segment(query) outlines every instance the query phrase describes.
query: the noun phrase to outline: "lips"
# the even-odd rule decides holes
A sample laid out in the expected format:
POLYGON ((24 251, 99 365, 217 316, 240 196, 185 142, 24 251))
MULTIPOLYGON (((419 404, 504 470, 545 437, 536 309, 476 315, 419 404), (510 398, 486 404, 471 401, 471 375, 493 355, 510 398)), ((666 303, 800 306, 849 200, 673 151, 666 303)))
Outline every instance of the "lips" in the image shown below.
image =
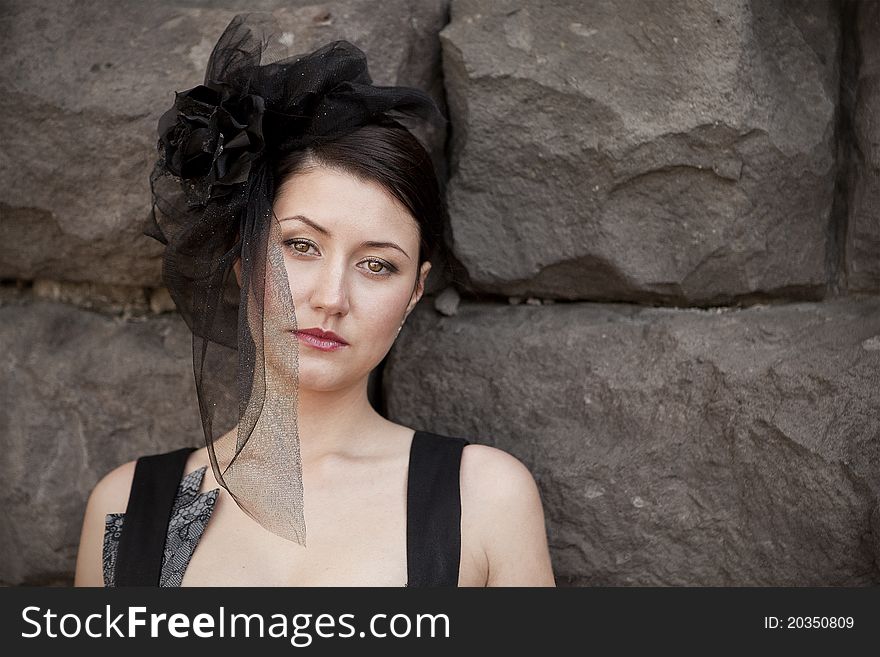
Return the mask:
POLYGON ((348 345, 341 337, 330 331, 324 331, 319 328, 309 328, 293 332, 298 340, 314 348, 324 351, 332 351, 340 349, 348 345))
POLYGON ((320 339, 325 340, 332 341, 343 345, 348 344, 344 339, 331 331, 325 331, 320 328, 316 327, 314 328, 300 329, 296 332, 312 335, 320 339))

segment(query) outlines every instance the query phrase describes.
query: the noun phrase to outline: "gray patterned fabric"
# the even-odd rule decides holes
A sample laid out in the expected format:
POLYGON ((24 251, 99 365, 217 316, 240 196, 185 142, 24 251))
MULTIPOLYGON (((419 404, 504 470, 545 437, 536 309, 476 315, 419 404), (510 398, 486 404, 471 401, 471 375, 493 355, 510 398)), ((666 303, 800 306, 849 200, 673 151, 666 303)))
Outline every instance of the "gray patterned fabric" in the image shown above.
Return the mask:
MULTIPOLYGON (((162 587, 177 587, 181 585, 184 573, 199 540, 211 515, 219 492, 219 488, 200 494, 198 493, 207 465, 190 473, 183 478, 177 492, 169 523, 159 584, 162 587)), ((114 513, 106 515, 103 548, 103 573, 105 587, 115 587, 115 568, 119 541, 124 524, 125 513, 114 513)))

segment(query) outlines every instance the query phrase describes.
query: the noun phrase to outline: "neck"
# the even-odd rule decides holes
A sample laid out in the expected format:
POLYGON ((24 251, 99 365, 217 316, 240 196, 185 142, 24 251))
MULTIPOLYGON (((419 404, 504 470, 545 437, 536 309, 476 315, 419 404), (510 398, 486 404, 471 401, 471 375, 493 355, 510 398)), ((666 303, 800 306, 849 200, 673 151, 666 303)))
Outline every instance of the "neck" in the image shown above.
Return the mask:
POLYGON ((369 433, 380 423, 385 421, 370 404, 367 395, 367 383, 366 379, 358 384, 345 389, 330 391, 300 389, 297 417, 301 454, 304 464, 317 462, 329 456, 354 456, 368 452, 370 445, 369 433))
MULTIPOLYGON (((304 467, 338 456, 358 457, 376 448, 369 437, 378 433, 381 425, 388 422, 370 404, 367 394, 367 378, 349 387, 340 390, 326 391, 299 388, 296 402, 297 392, 293 386, 276 380, 270 368, 267 372, 266 394, 262 411, 254 432, 265 431, 273 418, 288 410, 291 403, 296 403, 296 426, 300 441, 300 454, 304 467)), ((227 444, 225 452, 232 455, 238 430, 233 428, 219 440, 227 444)))

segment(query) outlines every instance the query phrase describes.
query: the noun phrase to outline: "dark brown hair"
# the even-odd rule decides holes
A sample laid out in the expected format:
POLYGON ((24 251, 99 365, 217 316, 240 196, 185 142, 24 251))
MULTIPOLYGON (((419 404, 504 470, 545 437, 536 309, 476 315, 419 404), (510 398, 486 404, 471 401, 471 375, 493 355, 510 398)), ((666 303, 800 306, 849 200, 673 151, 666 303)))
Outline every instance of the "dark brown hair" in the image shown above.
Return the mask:
POLYGON ((405 206, 417 222, 420 234, 418 268, 444 248, 443 233, 447 220, 447 210, 431 158, 423 146, 407 128, 392 120, 381 124, 369 124, 347 134, 324 142, 318 141, 306 148, 286 153, 277 159, 273 170, 276 193, 287 179, 316 165, 320 165, 346 172, 359 178, 379 183, 405 206))

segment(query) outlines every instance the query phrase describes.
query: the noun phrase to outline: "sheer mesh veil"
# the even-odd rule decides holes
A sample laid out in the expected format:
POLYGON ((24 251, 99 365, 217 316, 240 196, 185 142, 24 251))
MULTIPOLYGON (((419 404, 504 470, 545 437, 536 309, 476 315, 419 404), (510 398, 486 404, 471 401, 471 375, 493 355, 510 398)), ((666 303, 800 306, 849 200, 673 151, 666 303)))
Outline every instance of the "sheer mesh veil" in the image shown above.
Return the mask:
POLYGON ((273 164, 285 153, 346 134, 366 124, 409 117, 445 124, 445 118, 431 97, 415 88, 372 85, 364 52, 347 41, 332 41, 308 55, 288 56, 279 40, 281 33, 270 13, 240 14, 231 21, 212 51, 203 84, 176 94, 173 105, 159 120, 158 160, 150 177, 153 210, 146 234, 165 245, 161 274, 179 312, 192 332, 193 370, 204 436, 214 475, 240 508, 271 532, 305 546, 306 536, 300 443, 297 419, 299 375, 295 309, 281 244, 279 221, 271 211, 278 181, 273 179, 273 164), (236 280, 232 266, 240 258, 241 286, 236 280))

